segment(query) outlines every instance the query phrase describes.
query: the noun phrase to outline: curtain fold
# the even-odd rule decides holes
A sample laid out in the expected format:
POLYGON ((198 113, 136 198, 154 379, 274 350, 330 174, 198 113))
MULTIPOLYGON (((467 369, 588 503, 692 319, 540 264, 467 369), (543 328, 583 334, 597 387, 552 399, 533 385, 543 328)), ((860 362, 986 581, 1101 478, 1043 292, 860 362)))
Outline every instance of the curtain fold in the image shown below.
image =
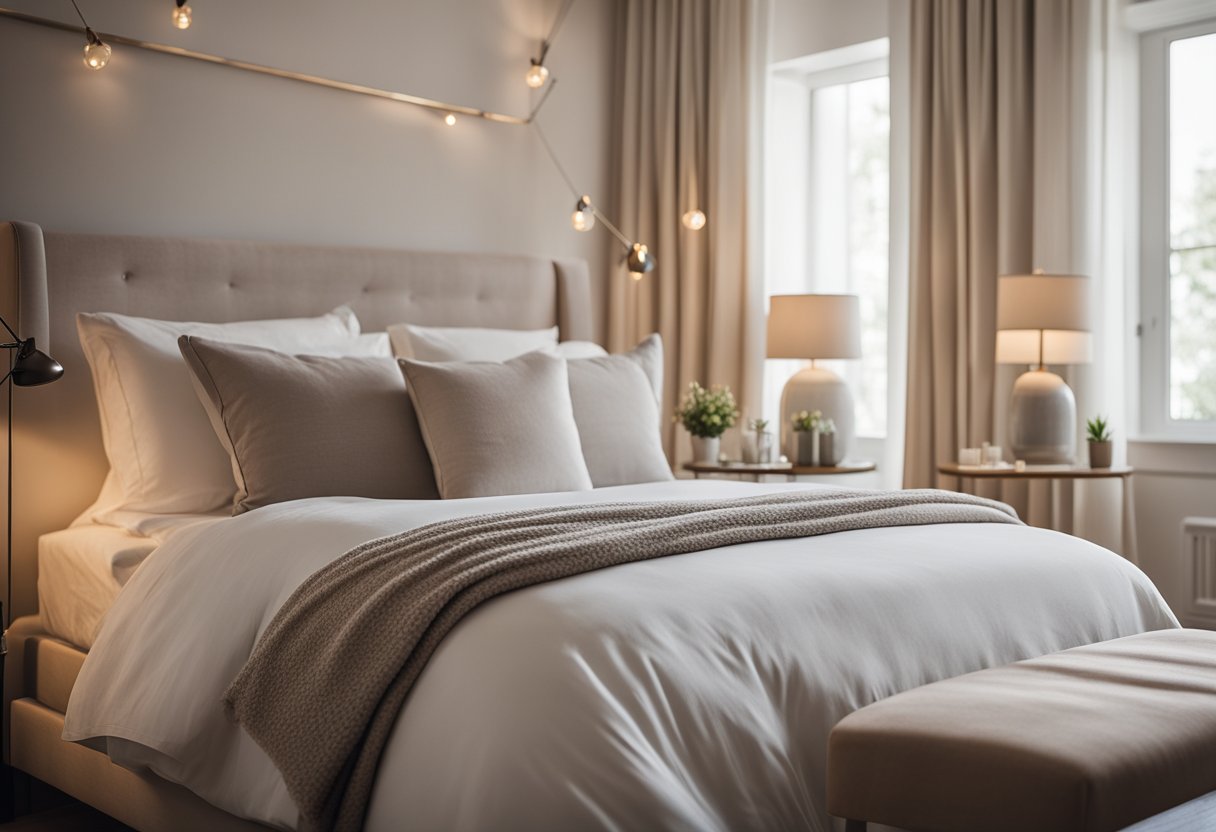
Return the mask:
MULTIPOLYGON (((630 280, 622 265, 613 271, 609 290, 608 345, 614 352, 629 348, 653 331, 661 333, 665 345, 664 416, 672 412, 684 387, 692 380, 729 385, 742 404, 758 410, 762 330, 762 299, 753 287, 760 284, 756 186, 760 163, 757 125, 762 117, 768 26, 768 0, 621 0, 617 73, 617 201, 622 232, 650 246, 658 267, 639 281, 630 280), (694 232, 682 226, 681 215, 698 207, 709 217, 705 228, 694 232)), ((664 449, 676 465, 688 457, 687 443, 678 427, 664 419, 664 449)))
MULTIPOLYGON (((1004 446, 1008 395, 1019 368, 999 367, 994 360, 997 275, 1041 267, 1054 272, 1088 272, 1086 113, 1088 0, 916 0, 912 8, 910 55, 912 175, 911 190, 909 368, 904 485, 912 488, 935 485, 937 464, 956 459, 958 448, 988 441, 1004 446)), ((1082 385, 1083 369, 1069 379, 1082 385)))

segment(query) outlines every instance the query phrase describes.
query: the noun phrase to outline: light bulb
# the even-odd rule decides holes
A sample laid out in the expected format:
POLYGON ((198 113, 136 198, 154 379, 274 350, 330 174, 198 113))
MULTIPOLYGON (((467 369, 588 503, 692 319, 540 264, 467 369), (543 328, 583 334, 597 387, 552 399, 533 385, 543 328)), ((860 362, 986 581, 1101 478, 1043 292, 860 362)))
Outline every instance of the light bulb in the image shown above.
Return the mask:
POLYGON ((595 217, 593 209, 591 207, 591 201, 589 196, 584 195, 577 203, 571 218, 573 228, 577 231, 582 232, 588 231, 594 227, 595 223, 595 217))
POLYGON ((105 43, 90 29, 86 29, 87 42, 83 50, 83 59, 86 66, 94 70, 98 70, 106 66, 110 58, 112 51, 111 47, 105 43))
POLYGON ((594 215, 589 211, 575 211, 572 215, 572 225, 575 230, 581 232, 588 231, 594 227, 595 223, 594 215))
POLYGON ((549 76, 549 70, 543 65, 534 61, 526 74, 525 78, 527 85, 531 88, 536 89, 542 87, 545 83, 549 76))
POLYGON ((192 9, 187 3, 182 3, 175 6, 172 12, 172 21, 174 26, 179 29, 184 30, 190 27, 192 20, 192 9))
POLYGON ((447 113, 444 117, 444 122, 447 126, 451 127, 455 125, 457 120, 455 115, 452 113, 447 113))
POLYGON ((630 248, 627 258, 627 265, 630 276, 635 280, 641 280, 644 274, 653 270, 656 264, 654 258, 650 255, 646 244, 634 243, 630 248))
POLYGON ((683 214, 682 218, 682 222, 685 227, 691 230, 696 231, 702 229, 705 225, 707 220, 704 212, 699 209, 692 209, 683 214))

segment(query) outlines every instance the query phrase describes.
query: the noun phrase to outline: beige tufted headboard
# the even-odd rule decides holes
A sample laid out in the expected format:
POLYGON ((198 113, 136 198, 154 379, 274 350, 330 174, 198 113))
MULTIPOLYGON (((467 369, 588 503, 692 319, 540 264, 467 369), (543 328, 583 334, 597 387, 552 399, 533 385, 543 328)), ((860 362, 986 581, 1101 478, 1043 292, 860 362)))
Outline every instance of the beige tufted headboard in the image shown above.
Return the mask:
MULTIPOLYGON (((0 313, 23 337, 36 336, 38 346, 64 364, 65 376, 52 385, 14 390, 14 617, 36 610, 36 548, 39 535, 65 527, 96 497, 107 469, 90 372, 80 349, 74 319, 80 311, 106 311, 171 320, 223 321, 317 315, 346 302, 356 311, 365 331, 378 331, 395 322, 529 329, 559 325, 563 340, 592 340, 591 285, 586 263, 517 256, 436 253, 247 242, 48 233, 31 223, 0 223, 0 313)), ((0 405, 0 430, 4 430, 4 407, 0 405)), ((0 470, 0 500, 5 480, 0 470)))

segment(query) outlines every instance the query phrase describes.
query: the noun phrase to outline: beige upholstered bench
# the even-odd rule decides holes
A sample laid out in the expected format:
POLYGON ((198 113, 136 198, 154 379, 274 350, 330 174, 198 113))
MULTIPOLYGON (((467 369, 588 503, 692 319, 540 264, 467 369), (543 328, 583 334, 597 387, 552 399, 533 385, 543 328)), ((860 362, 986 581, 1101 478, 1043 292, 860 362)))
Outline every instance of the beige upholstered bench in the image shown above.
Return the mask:
POLYGON ((908 690, 852 713, 837 725, 829 738, 828 811, 859 830, 869 821, 914 830, 1089 832, 1120 829, 1216 790, 1216 631, 1166 630, 1085 646, 908 690))

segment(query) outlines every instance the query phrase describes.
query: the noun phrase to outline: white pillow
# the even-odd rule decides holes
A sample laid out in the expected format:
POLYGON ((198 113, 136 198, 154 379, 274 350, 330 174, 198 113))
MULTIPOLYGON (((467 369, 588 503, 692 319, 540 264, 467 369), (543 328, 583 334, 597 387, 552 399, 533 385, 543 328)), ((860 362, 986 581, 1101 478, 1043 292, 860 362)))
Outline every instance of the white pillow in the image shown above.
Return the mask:
POLYGON ((571 399, 583 455, 593 486, 603 487, 674 479, 661 442, 658 389, 661 385, 663 355, 661 337, 656 332, 628 353, 567 361, 571 399))
POLYGON ((360 333, 349 346, 343 343, 340 353, 334 354, 326 352, 314 352, 313 354, 341 357, 371 357, 394 358, 390 340, 387 332, 360 333))
POLYGON ((108 515, 119 512, 206 513, 231 504, 236 488, 228 456, 217 439, 192 386, 190 373, 177 346, 177 338, 185 333, 224 342, 249 344, 291 353, 339 354, 354 347, 360 323, 350 308, 343 307, 317 318, 236 322, 223 324, 161 321, 109 313, 78 314, 77 326, 84 353, 92 370, 106 452, 112 469, 101 499, 87 512, 94 521, 109 522, 108 515))
POLYGON ((409 324, 396 324, 387 328, 395 357, 432 362, 459 361, 489 361, 502 362, 534 350, 555 348, 558 343, 558 327, 536 330, 521 330, 451 327, 428 327, 409 324))
POLYGON ((568 359, 580 359, 606 356, 610 353, 597 343, 586 341, 566 341, 558 344, 554 351, 558 356, 568 359))

